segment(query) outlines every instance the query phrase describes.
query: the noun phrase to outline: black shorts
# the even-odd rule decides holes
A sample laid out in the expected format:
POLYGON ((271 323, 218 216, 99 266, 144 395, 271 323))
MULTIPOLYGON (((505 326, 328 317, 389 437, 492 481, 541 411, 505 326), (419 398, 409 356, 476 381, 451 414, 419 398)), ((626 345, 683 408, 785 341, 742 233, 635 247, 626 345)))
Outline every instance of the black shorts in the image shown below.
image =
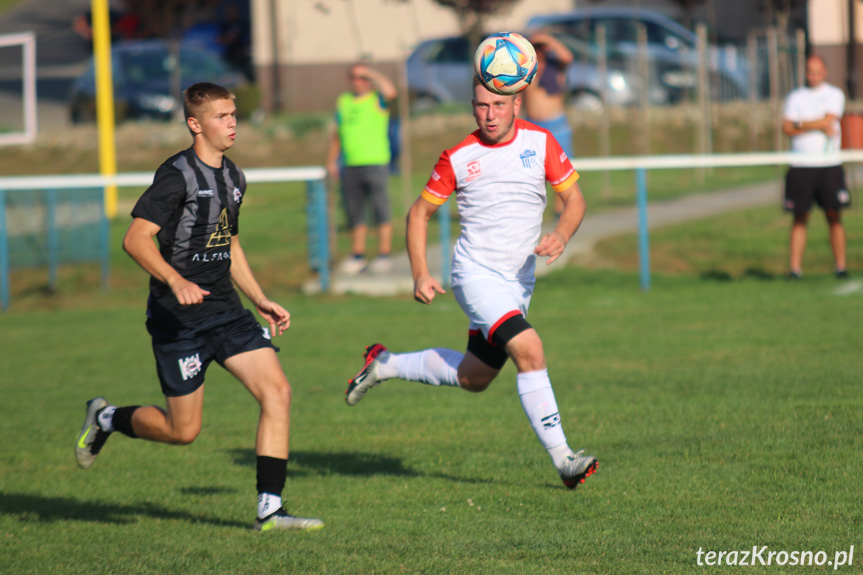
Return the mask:
POLYGON ((280 351, 271 342, 268 328, 261 326, 249 310, 241 308, 211 316, 185 324, 180 327, 164 327, 148 319, 147 328, 151 336, 158 375, 164 396, 175 397, 190 395, 204 383, 204 377, 209 364, 214 360, 221 365, 229 358, 241 353, 267 347, 280 351))
POLYGON ((795 214, 808 213, 811 209, 813 200, 824 210, 837 211, 850 206, 850 195, 847 189, 844 170, 842 166, 830 166, 828 167, 792 167, 786 172, 784 209, 795 214))
POLYGON ((510 340, 524 331, 532 328, 524 317, 519 313, 508 318, 499 325, 492 336, 491 341, 487 341, 481 330, 469 330, 467 350, 474 354, 478 359, 490 367, 498 370, 502 369, 508 358, 505 348, 510 340))

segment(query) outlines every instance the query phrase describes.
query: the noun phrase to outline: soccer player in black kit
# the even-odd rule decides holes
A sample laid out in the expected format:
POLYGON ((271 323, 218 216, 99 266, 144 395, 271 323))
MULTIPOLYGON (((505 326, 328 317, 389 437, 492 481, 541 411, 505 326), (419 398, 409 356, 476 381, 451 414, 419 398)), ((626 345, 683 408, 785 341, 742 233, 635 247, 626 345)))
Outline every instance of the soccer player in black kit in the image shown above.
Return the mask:
POLYGON ((280 305, 267 299, 252 272, 239 241, 238 216, 246 189, 245 175, 224 153, 234 145, 237 124, 235 98, 229 90, 211 83, 196 83, 183 92, 186 122, 194 140, 193 146, 169 158, 158 168, 152 185, 144 192, 132 211, 133 220, 123 240, 124 250, 151 276, 146 325, 150 336, 166 406, 112 406, 101 396, 88 401, 85 421, 76 444, 78 466, 89 468, 112 432, 163 443, 183 445, 191 443, 201 431, 205 372, 213 359, 238 379, 261 405, 256 440, 258 508, 254 528, 263 531, 274 529, 314 529, 324 526, 320 519, 290 516, 282 505, 281 496, 286 481, 290 423, 291 389, 269 337, 282 334, 290 325, 290 314, 280 305), (251 312, 244 308, 232 282, 243 292, 270 326, 263 329, 251 312))

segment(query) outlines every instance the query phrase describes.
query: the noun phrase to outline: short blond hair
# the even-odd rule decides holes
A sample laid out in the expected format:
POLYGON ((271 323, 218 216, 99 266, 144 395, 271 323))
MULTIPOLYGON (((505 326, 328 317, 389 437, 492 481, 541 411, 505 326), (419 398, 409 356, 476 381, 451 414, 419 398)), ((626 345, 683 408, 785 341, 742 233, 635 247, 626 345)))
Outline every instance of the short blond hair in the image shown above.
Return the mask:
POLYGON ((482 86, 494 94, 506 97, 506 96, 510 96, 514 98, 522 96, 520 92, 512 94, 500 94, 489 89, 481 80, 477 74, 473 75, 472 89, 474 100, 476 97, 476 86, 482 86))
POLYGON ((184 112, 186 120, 192 117, 198 118, 206 104, 219 100, 235 100, 236 96, 231 91, 224 87, 210 82, 199 82, 190 86, 183 92, 184 112))

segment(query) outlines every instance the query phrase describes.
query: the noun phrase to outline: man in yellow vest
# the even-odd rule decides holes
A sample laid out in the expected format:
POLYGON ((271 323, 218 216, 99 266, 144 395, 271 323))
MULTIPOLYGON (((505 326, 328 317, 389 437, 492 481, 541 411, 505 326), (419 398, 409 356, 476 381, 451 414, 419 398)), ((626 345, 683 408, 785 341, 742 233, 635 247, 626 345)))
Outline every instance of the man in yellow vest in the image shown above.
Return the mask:
POLYGON ((382 74, 362 64, 355 64, 349 68, 350 91, 339 95, 336 107, 337 128, 334 132, 327 158, 327 168, 332 181, 338 181, 341 175, 343 196, 351 235, 351 255, 339 265, 338 272, 348 275, 355 275, 367 270, 372 273, 388 273, 392 268, 390 257, 392 234, 388 188, 390 153, 390 144, 388 135, 389 115, 388 103, 396 97, 397 92, 392 82, 382 74), (368 225, 365 214, 366 204, 370 207, 378 227, 378 256, 368 265, 365 255, 368 225), (340 160, 344 170, 340 175, 340 160))

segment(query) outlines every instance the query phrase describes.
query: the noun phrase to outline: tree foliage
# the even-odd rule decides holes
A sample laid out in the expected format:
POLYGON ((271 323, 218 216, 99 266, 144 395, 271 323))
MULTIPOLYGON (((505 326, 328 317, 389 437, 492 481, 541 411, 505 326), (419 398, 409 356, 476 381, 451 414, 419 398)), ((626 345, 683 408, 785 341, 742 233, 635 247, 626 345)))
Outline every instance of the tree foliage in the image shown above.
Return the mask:
POLYGON ((216 12, 221 3, 217 0, 160 0, 156 3, 152 0, 126 0, 124 4, 125 10, 138 18, 140 34, 144 36, 151 36, 167 38, 181 34, 183 29, 195 24, 216 12))
POLYGON ((469 37, 475 39, 477 43, 479 38, 484 32, 483 28, 485 20, 488 16, 501 13, 509 9, 520 0, 434 0, 440 5, 451 9, 456 13, 462 32, 469 37))
POLYGON ((760 0, 761 8, 765 18, 765 25, 770 26, 776 25, 781 29, 786 29, 791 17, 792 10, 800 6, 805 6, 808 0, 760 0))

